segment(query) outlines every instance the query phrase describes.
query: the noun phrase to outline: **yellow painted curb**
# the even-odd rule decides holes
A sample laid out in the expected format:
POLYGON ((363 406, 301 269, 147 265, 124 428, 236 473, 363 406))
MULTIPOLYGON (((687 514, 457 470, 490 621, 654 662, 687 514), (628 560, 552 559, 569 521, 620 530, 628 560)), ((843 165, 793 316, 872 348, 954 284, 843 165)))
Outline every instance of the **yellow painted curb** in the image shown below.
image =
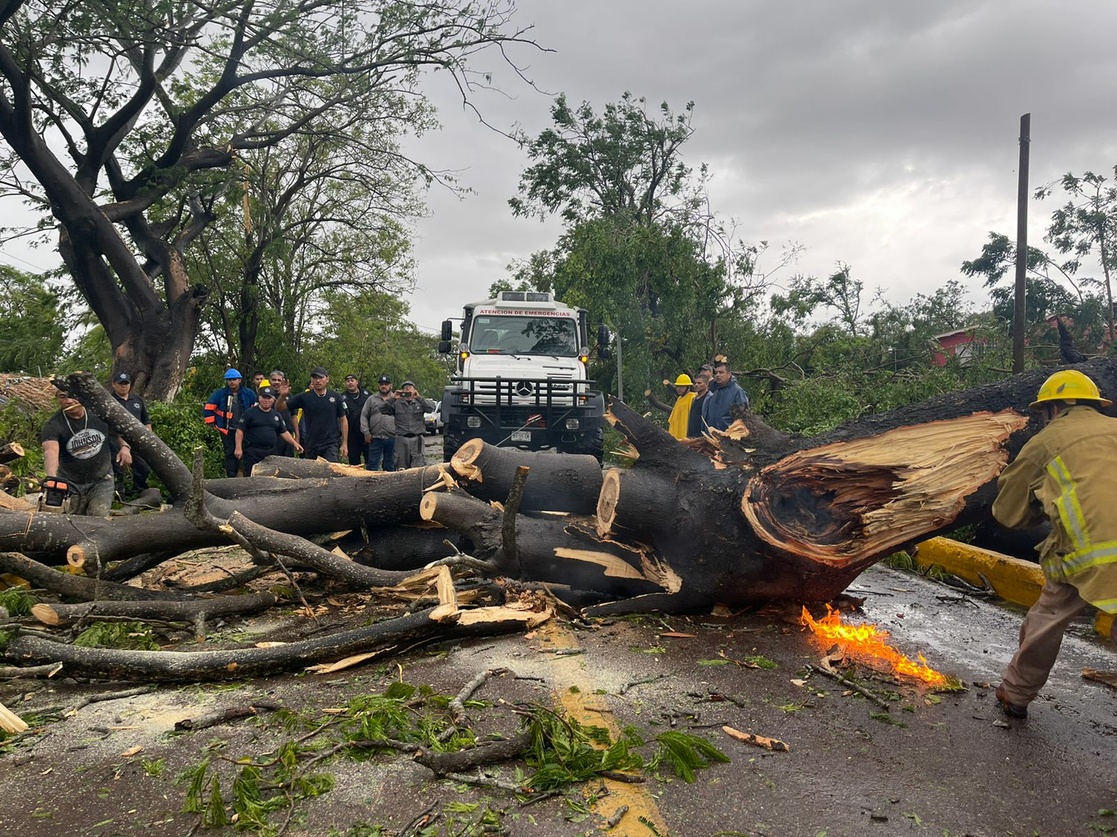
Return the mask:
POLYGON ((1038 598, 1044 582, 1041 568, 1037 564, 942 537, 937 537, 917 545, 915 555, 916 564, 922 568, 936 565, 978 587, 985 587, 987 582, 1001 598, 1029 608, 1038 598))
MULTIPOLYGON (((1029 608, 1038 599, 1044 580, 1041 568, 1037 564, 978 547, 941 537, 937 537, 917 544, 914 554, 915 563, 921 568, 936 565, 976 586, 985 587, 987 581, 1001 598, 1029 608)), ((1100 612, 1095 621, 1095 631, 1107 638, 1114 617, 1100 612)))
MULTIPOLYGON (((624 808, 628 808, 608 834, 618 837, 646 837, 652 833, 669 834, 668 826, 653 797, 644 784, 620 782, 609 778, 603 778, 607 793, 593 803, 592 810, 608 822, 624 808)), ((582 724, 606 728, 615 741, 621 733, 601 695, 595 693, 599 687, 592 682, 586 671, 584 655, 553 654, 549 666, 554 670, 556 682, 568 684, 556 693, 556 698, 568 716, 582 724)), ((557 651, 579 651, 580 646, 575 635, 552 619, 537 632, 549 639, 548 648, 557 651)))

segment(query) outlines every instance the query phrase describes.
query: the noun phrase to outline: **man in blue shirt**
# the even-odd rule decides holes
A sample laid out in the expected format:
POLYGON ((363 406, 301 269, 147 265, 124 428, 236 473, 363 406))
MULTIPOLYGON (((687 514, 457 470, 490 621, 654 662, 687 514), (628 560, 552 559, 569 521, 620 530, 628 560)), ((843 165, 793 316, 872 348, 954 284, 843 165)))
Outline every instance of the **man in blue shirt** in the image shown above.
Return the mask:
POLYGON ((749 404, 748 396, 739 385, 729 369, 728 360, 720 359, 714 365, 714 379, 710 386, 709 393, 702 403, 702 417, 706 425, 725 431, 732 421, 731 408, 735 405, 743 405, 746 409, 749 404))

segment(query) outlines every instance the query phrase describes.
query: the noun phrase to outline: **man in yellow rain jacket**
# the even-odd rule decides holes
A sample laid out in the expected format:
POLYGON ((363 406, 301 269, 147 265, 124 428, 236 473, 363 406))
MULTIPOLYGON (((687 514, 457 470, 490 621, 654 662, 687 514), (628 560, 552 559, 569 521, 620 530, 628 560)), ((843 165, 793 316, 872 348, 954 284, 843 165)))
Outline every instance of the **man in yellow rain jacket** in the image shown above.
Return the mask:
MULTIPOLYGON (((1027 707, 1045 683, 1057 657, 1065 629, 1079 612, 1091 605, 1111 614, 1117 611, 1117 420, 1101 414, 1097 408, 1111 406, 1091 379, 1076 370, 1062 370, 1047 378, 1030 408, 1041 412, 1044 428, 1026 443, 1013 463, 999 476, 999 492, 992 509, 995 519, 1009 527, 1026 527, 1048 519, 1052 527, 1050 536, 1038 547, 1045 580, 1039 600, 1031 607, 1021 627, 1019 647, 1005 671, 995 694, 1005 713, 1019 719, 1027 716, 1027 707)), ((1111 640, 1117 643, 1117 621, 1111 631, 1111 640)))
MULTIPOLYGON (((667 405, 655 397, 650 390, 645 390, 645 395, 653 406, 665 412, 670 413, 668 421, 668 431, 674 437, 681 440, 687 438, 687 430, 691 404, 695 397, 695 393, 692 389, 693 381, 687 373, 680 373, 673 384, 678 397, 673 407, 667 405)), ((664 380, 664 386, 670 385, 670 380, 664 380)))

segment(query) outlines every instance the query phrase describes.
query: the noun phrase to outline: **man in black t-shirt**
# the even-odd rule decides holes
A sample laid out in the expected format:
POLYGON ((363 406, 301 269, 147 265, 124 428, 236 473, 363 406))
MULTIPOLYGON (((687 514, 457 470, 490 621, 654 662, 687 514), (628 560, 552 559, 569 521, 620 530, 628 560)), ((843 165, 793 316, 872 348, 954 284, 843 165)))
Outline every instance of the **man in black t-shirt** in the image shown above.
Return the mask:
MULTIPOLYGON (((59 391, 57 396, 61 409, 46 422, 40 432, 46 479, 58 478, 70 484, 78 493, 67 500, 67 513, 106 517, 110 513, 114 491, 114 483, 109 442, 110 432, 106 423, 91 413, 75 398, 59 391)), ((131 449, 127 442, 116 437, 119 448, 116 458, 120 465, 127 468, 131 463, 131 449)))
MULTIPOLYGON (((153 429, 144 399, 131 392, 132 381, 128 373, 119 373, 112 377, 111 385, 113 398, 148 429, 153 429)), ((131 469, 134 493, 138 494, 148 488, 148 479, 151 469, 144 459, 133 454, 131 469)), ((110 438, 111 453, 114 459, 113 470, 118 492, 124 496, 125 469, 114 461, 119 449, 110 438)))
POLYGON ((322 458, 330 462, 339 462, 339 456, 346 456, 348 452, 348 424, 346 403, 340 394, 328 388, 329 374, 323 367, 317 367, 311 371, 310 389, 288 398, 288 406, 292 413, 302 410, 305 430, 300 432, 300 440, 304 448, 304 459, 322 458))
POLYGON ((359 380, 355 375, 351 374, 345 377, 345 390, 341 393, 346 403, 348 424, 348 452, 349 464, 358 466, 362 464, 362 456, 367 463, 368 453, 363 438, 359 421, 364 405, 371 393, 361 385, 359 380))
POLYGON ((257 394, 258 402, 246 411, 240 419, 235 436, 235 455, 242 463, 244 476, 250 476, 253 466, 266 457, 275 453, 278 438, 291 445, 296 452, 304 450, 288 430, 281 415, 274 409, 276 394, 269 385, 260 388, 257 394))

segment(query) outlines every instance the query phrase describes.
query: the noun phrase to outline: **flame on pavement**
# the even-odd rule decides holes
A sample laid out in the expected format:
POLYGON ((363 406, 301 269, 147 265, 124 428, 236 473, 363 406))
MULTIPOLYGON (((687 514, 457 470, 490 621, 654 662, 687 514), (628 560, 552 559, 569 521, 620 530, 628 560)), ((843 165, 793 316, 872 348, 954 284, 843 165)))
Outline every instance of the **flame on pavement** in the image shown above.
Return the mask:
POLYGON ((945 686, 948 682, 947 677, 929 667, 920 652, 918 662, 914 662, 888 644, 890 636, 888 632, 871 624, 851 625, 842 622, 840 613, 827 605, 827 615, 816 621, 804 606, 802 612, 801 623, 810 628, 814 635, 827 643, 839 643, 849 655, 869 663, 882 662, 894 673, 917 679, 933 687, 945 686))

